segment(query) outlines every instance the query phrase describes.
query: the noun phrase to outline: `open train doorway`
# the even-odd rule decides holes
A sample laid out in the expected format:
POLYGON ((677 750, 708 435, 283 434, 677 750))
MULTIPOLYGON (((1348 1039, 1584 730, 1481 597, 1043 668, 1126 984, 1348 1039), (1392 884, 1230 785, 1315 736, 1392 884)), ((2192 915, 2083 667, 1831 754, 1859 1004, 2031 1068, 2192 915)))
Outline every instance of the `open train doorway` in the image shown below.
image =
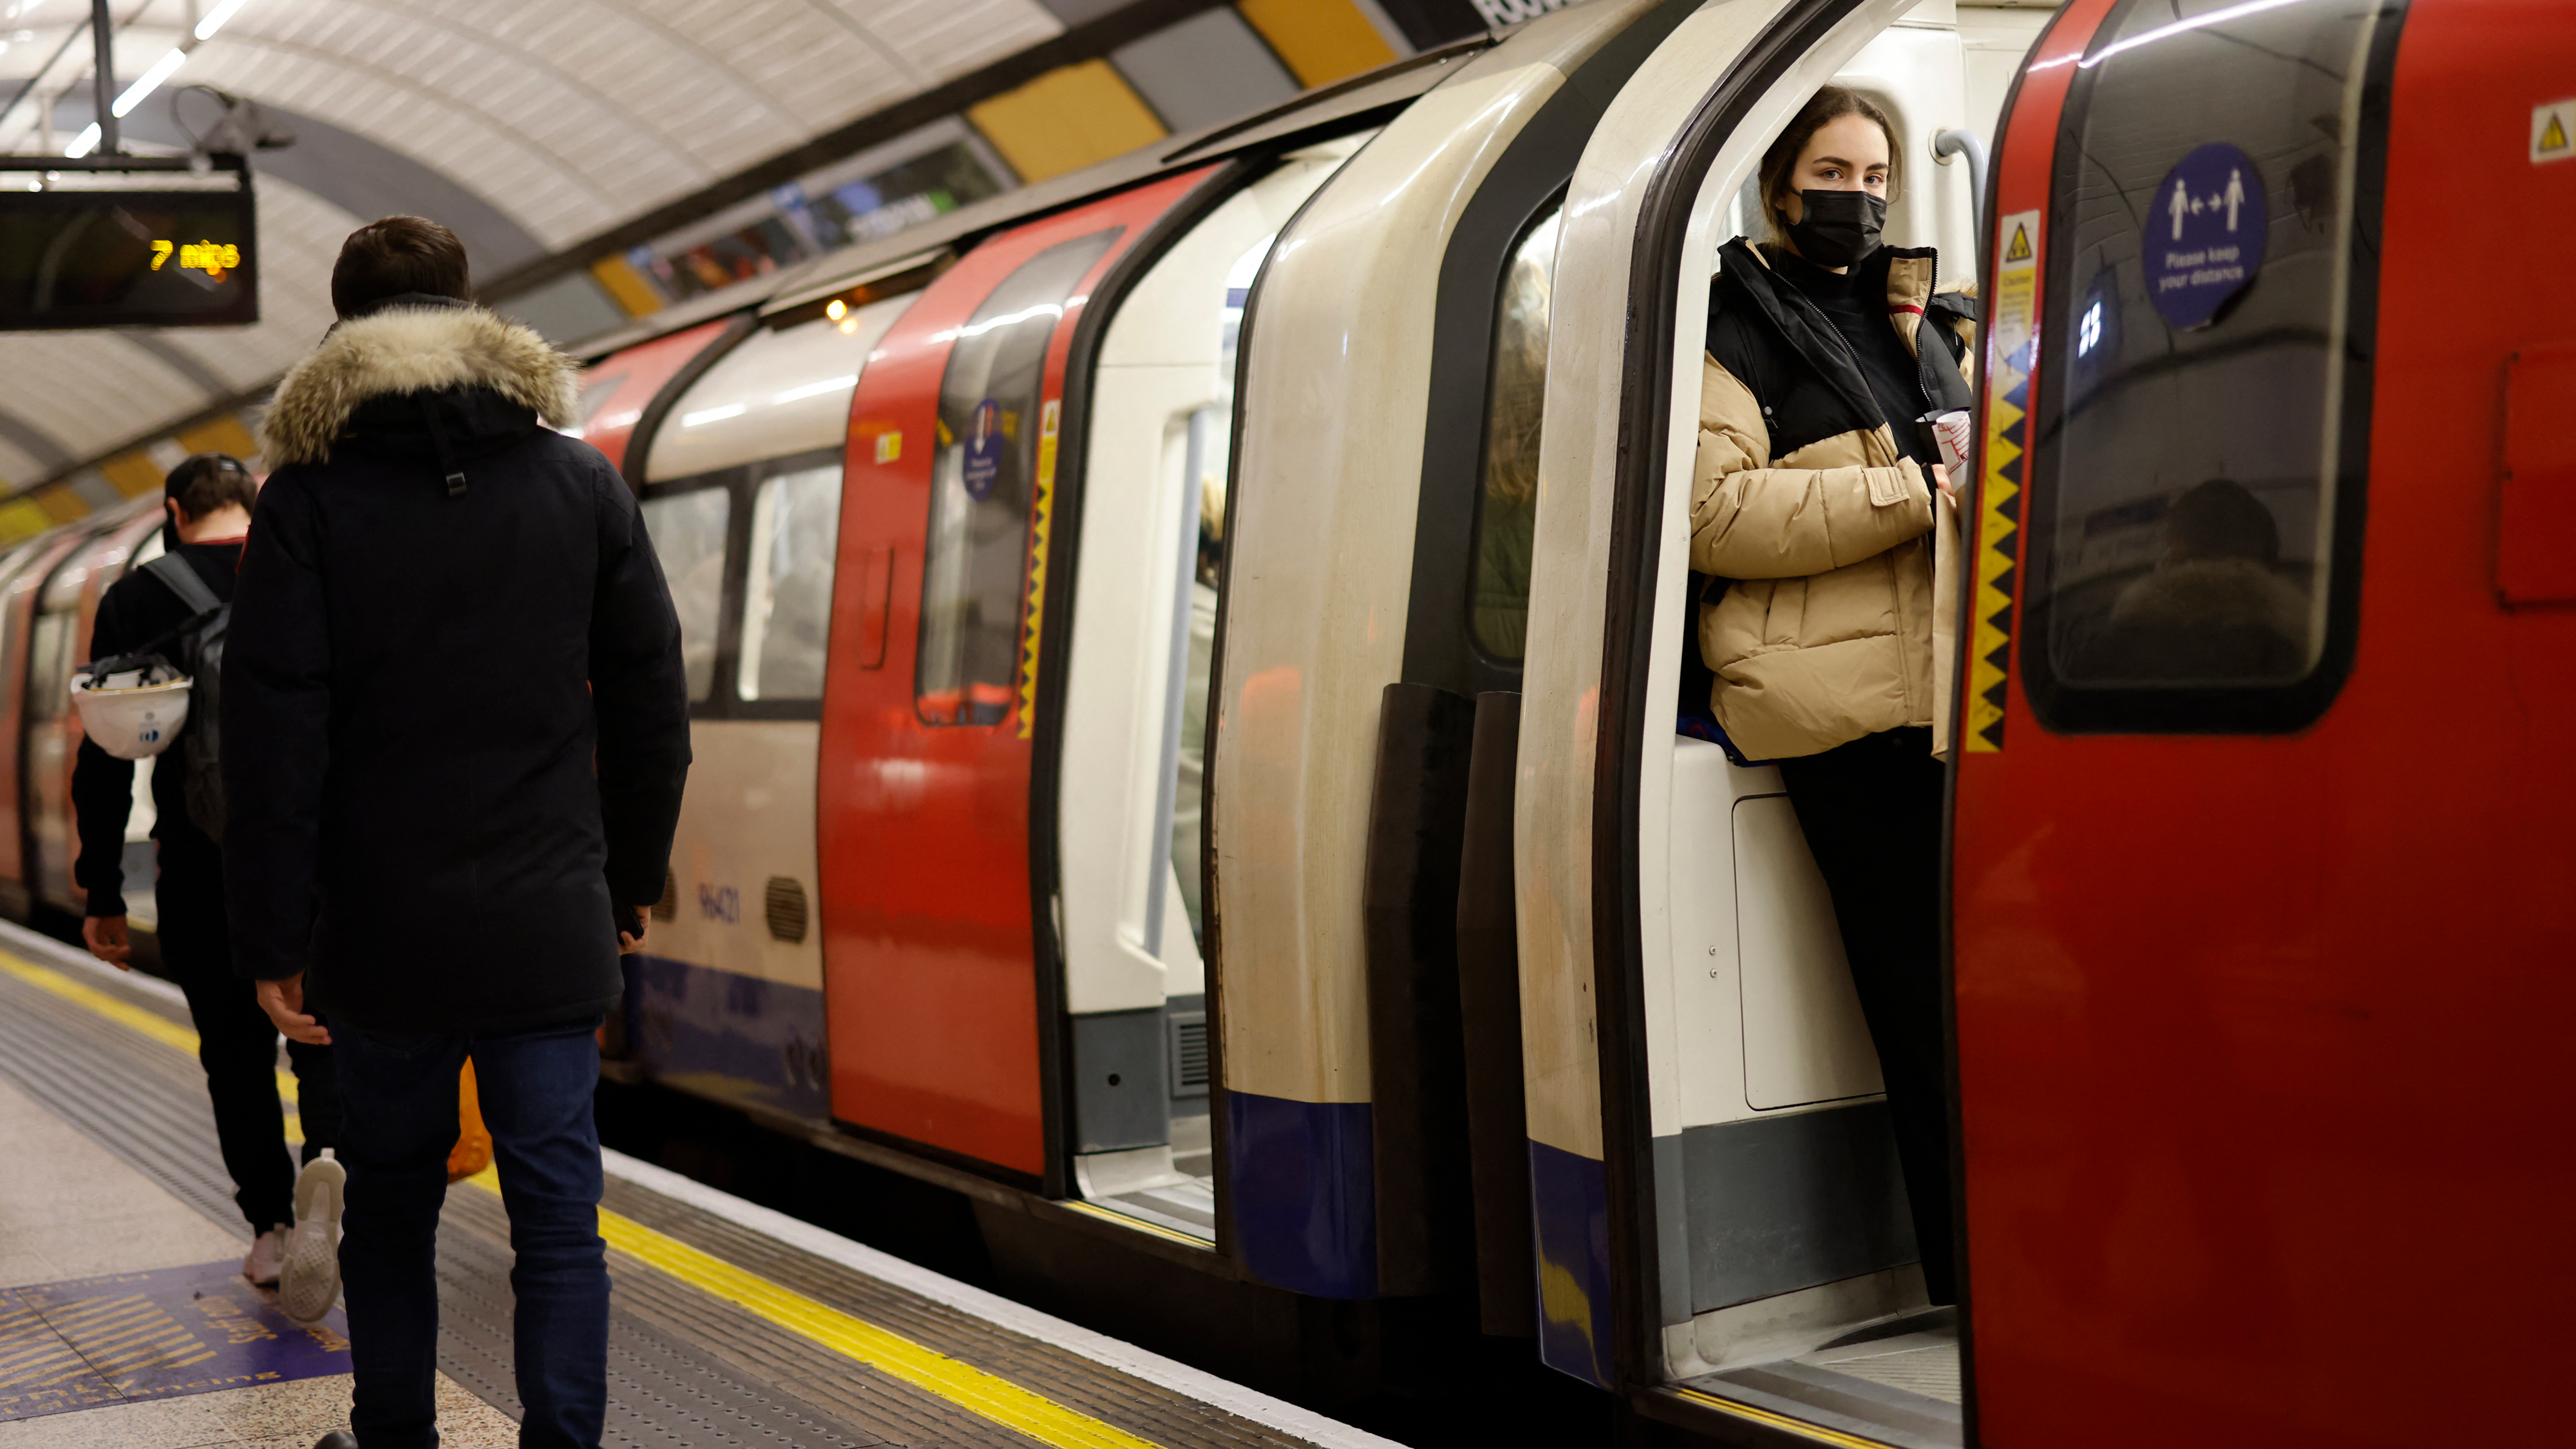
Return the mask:
MULTIPOLYGON (((2000 100, 1981 94, 1951 5, 1781 2, 1706 6, 1637 70, 1577 167, 1558 243, 1515 811, 1521 1002, 1542 1357, 1701 1428, 1790 1421, 1910 1446, 1960 1444, 1964 1425, 1956 1312, 1931 1304, 1880 1069, 1827 891, 1776 763, 1692 721, 1708 713, 1698 637, 1700 606, 1725 586, 1690 571, 1714 275, 1723 267, 1767 267, 1768 256, 1730 242, 1775 231, 1756 168, 1808 100, 1829 83, 1856 92, 1887 118, 1893 168, 1884 240, 1915 254, 1927 297, 1975 276, 1985 126, 2000 100)), ((1801 450, 1840 428, 1768 446, 1790 419, 1755 417, 1756 469, 1799 470, 1801 450)), ((1923 607, 1898 577, 1890 608, 1923 607)), ((1933 574, 1928 538, 1912 568, 1933 574)), ((1929 820, 1920 871, 1934 870, 1929 820)), ((1943 347, 1925 323, 1913 345, 1943 347)))
POLYGON ((1208 683, 1218 605, 1229 452, 1236 423, 1236 356, 1245 300, 1259 269, 1295 211, 1375 133, 1364 129, 1279 156, 1205 212, 1183 211, 1183 228, 1122 294, 1093 354, 1087 394, 1079 533, 1100 548, 1076 573, 1054 779, 1057 910, 1064 971, 1072 1183, 1078 1197, 1134 1223, 1213 1247, 1217 1233, 1200 847, 1208 683))

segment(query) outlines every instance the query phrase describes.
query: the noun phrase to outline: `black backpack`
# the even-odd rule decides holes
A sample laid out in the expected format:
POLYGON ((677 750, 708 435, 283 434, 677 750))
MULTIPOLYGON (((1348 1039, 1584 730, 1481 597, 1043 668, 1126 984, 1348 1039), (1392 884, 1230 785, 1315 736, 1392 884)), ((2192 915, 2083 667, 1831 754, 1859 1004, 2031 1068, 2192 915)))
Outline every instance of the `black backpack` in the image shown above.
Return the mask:
POLYGON ((192 613, 189 620, 154 643, 167 651, 171 663, 191 679, 188 717, 176 745, 186 760, 185 799, 190 820, 213 841, 222 842, 226 813, 221 761, 221 664, 231 605, 217 597, 183 556, 164 553, 141 567, 171 590, 192 613))

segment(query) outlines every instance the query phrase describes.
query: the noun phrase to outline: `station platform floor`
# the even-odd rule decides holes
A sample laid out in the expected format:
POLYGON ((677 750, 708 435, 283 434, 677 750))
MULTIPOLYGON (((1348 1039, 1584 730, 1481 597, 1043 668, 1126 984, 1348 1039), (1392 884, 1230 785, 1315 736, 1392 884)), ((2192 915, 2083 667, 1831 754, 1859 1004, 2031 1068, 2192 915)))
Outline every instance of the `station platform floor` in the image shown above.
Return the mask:
MULTIPOLYGON (((248 1238, 220 1160, 184 1003, 166 983, 109 969, 53 941, 0 922, 0 1449, 236 1446, 300 1449, 347 1421, 349 1352, 337 1310, 317 1328, 298 1328, 238 1272, 248 1238)), ((701 1446, 1055 1445, 1067 1449, 1394 1449, 1389 1441, 1026 1307, 611 1151, 601 1221, 614 1283, 606 1444, 691 1449, 701 1446)), ((507 1221, 489 1173, 450 1188, 440 1231, 442 1440, 451 1449, 515 1445, 507 1221)))

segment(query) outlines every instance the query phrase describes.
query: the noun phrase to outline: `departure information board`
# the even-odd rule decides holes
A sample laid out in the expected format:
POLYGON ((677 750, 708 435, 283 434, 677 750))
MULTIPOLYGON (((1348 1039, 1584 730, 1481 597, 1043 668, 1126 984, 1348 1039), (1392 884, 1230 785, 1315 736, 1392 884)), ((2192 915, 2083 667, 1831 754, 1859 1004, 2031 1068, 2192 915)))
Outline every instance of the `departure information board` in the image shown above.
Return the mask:
POLYGON ((131 326, 241 325, 258 321, 258 255, 253 194, 246 186, 236 190, 59 190, 0 193, 0 330, 47 330, 131 326))

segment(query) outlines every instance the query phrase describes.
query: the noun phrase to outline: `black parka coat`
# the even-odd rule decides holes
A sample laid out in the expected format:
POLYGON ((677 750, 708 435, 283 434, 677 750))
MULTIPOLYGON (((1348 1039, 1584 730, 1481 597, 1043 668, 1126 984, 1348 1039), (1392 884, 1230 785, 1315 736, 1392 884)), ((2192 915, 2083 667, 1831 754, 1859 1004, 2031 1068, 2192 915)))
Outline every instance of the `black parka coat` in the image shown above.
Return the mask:
POLYGON ((271 466, 238 578, 224 668, 225 867, 239 969, 263 980, 307 972, 307 1004, 359 1028, 405 1034, 505 1029, 587 1018, 620 998, 616 922, 660 897, 690 755, 685 682, 676 612, 631 491, 596 448, 546 428, 571 425, 578 367, 531 332, 479 308, 418 296, 343 323, 282 384, 261 428, 271 466))

